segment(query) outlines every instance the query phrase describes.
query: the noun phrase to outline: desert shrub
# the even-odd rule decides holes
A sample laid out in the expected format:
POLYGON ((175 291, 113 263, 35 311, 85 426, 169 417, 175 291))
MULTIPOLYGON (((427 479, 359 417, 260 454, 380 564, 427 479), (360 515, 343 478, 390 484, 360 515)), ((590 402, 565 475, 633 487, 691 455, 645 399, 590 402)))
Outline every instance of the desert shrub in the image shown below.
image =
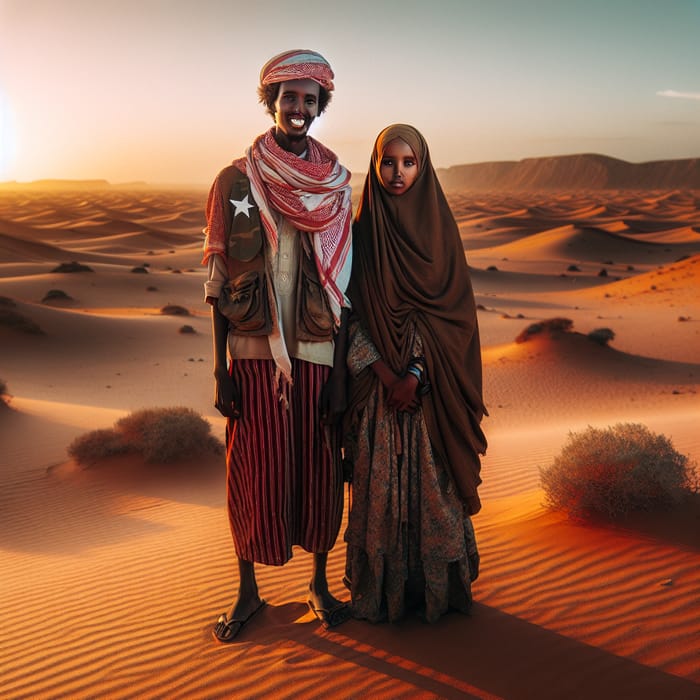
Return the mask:
POLYGON ((0 404, 7 405, 9 397, 7 383, 2 379, 0 379, 0 404))
POLYGON ((72 297, 62 290, 58 289, 51 289, 43 296, 42 303, 55 300, 62 301, 72 301, 72 297))
POLYGON ((573 320, 558 317, 537 322, 530 325, 519 334, 515 339, 516 344, 525 342, 535 335, 548 333, 550 334, 570 331, 573 327, 573 320))
POLYGON ((132 274, 133 273, 142 274, 148 274, 148 271, 145 266, 136 266, 131 269, 132 274))
POLYGON ((76 438, 68 447, 68 454, 79 464, 88 465, 105 458, 134 451, 125 441, 123 436, 113 429, 98 429, 90 432, 76 438))
POLYGON ((130 414, 118 420, 115 427, 123 436, 127 444, 133 445, 135 450, 143 455, 146 461, 164 463, 171 462, 200 455, 203 451, 218 452, 222 449, 220 441, 211 434, 211 425, 194 411, 184 407, 144 409, 130 414))
POLYGON ((57 267, 50 272, 63 273, 94 272, 94 270, 88 266, 78 262, 74 261, 69 263, 62 263, 57 267))
POLYGON ((160 309, 160 313, 166 315, 189 315, 189 311, 184 307, 177 305, 172 304, 168 304, 160 309))
POLYGON ((94 430, 77 438, 68 446, 68 454, 80 464, 88 465, 106 457, 129 453, 139 453, 149 463, 168 463, 199 456, 204 452, 222 453, 223 445, 211 432, 211 425, 193 410, 185 407, 162 408, 144 409, 132 413, 118 420, 111 429, 94 430))
POLYGON ((667 437, 653 433, 641 424, 621 423, 605 429, 588 428, 583 433, 570 433, 568 441, 549 467, 540 468, 541 483, 545 493, 546 503, 550 508, 561 509, 578 518, 595 515, 617 518, 635 510, 648 510, 677 502, 690 493, 697 490, 697 475, 688 457, 677 452, 667 437))
POLYGON ((606 346, 607 344, 615 338, 615 332, 608 328, 598 328, 588 333, 587 337, 594 342, 600 345, 606 346))
POLYGON ((0 296, 0 307, 13 308, 17 306, 16 302, 12 299, 8 297, 2 296, 0 296))
POLYGON ((10 308, 2 306, 0 309, 0 325, 12 329, 31 335, 44 335, 44 331, 35 322, 16 311, 10 308))
POLYGON ((193 326, 187 324, 182 326, 181 326, 179 330, 179 333, 184 334, 196 334, 196 331, 193 326))

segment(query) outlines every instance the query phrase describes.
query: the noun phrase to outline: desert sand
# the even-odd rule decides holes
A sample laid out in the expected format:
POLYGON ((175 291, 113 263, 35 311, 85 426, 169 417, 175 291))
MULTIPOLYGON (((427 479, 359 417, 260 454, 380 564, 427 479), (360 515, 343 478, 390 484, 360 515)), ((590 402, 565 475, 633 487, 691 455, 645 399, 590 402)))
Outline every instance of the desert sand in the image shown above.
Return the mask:
MULTIPOLYGON (((483 461, 482 510, 474 519, 482 563, 472 615, 450 614, 431 626, 411 618, 397 625, 373 625, 353 620, 330 632, 322 629, 304 603, 311 558, 300 550, 285 568, 259 567, 259 584, 268 605, 231 646, 213 641, 212 623, 233 599, 237 574, 224 505, 224 460, 213 456, 164 468, 123 457, 86 470, 72 463, 65 449, 78 434, 112 425, 121 416, 144 407, 187 406, 204 415, 222 438, 225 424, 213 407, 210 322, 203 296, 204 269, 200 266, 205 190, 8 188, 0 194, 0 375, 10 395, 9 407, 0 406, 0 659, 1 698, 109 697, 168 698, 263 697, 524 698, 700 698, 700 511, 697 500, 673 511, 637 516, 616 524, 576 522, 544 507, 538 468, 548 464, 574 430, 638 421, 670 437, 677 450, 700 462, 700 193, 691 191, 587 191, 526 194, 451 192, 448 196, 460 225, 480 312, 489 449, 483 461), (530 323, 554 317, 571 318, 574 331, 561 337, 539 336, 520 344, 514 340, 530 323), (608 347, 593 344, 585 335, 596 328, 610 328, 616 335, 608 347), (59 265, 76 261, 91 271, 55 272, 59 265), (162 314, 165 305, 183 306, 187 315, 162 314), (18 328, 17 315, 36 325, 18 328)), ((328 562, 332 592, 346 599, 342 581, 345 551, 342 532, 328 562)))

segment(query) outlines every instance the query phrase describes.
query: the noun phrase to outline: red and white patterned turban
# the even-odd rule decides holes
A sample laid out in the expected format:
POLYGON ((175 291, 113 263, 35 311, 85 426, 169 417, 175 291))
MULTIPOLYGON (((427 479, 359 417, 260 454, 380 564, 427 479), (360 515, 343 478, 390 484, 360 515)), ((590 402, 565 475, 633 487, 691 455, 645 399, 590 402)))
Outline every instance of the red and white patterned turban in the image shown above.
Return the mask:
POLYGON ((313 80, 330 92, 334 89, 333 79, 334 74, 328 62, 319 53, 309 50, 292 50, 280 54, 270 59, 262 68, 260 74, 260 86, 292 80, 307 79, 313 80))

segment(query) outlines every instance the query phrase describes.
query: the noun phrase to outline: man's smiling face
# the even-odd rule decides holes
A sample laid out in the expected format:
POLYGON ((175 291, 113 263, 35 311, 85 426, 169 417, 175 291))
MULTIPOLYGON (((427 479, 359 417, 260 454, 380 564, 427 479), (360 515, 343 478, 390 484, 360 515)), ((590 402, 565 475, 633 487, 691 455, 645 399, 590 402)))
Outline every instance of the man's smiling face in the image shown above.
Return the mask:
POLYGON ((281 83, 278 96, 274 104, 276 140, 284 148, 293 143, 304 140, 311 124, 318 114, 319 95, 320 87, 318 83, 308 79, 286 81, 281 83))

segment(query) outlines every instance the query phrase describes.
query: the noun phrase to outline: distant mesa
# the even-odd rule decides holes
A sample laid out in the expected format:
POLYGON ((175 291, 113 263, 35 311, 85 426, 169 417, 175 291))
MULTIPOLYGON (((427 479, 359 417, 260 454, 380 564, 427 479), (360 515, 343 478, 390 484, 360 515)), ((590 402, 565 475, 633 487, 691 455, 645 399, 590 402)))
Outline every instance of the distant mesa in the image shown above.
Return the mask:
POLYGON ((518 161, 489 162, 456 166, 436 170, 441 183, 446 190, 486 190, 519 191, 601 189, 665 190, 682 189, 700 189, 700 158, 654 161, 639 163, 633 163, 597 154, 580 154, 526 159, 518 161))

